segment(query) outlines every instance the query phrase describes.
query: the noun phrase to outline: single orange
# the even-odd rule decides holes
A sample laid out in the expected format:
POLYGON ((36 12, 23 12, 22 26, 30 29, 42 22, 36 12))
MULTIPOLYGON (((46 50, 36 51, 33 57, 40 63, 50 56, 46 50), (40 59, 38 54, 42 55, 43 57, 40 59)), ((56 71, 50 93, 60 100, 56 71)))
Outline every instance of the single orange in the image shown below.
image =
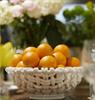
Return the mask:
POLYGON ((37 48, 37 52, 40 58, 41 58, 48 55, 52 54, 53 50, 51 46, 47 43, 42 43, 44 44, 40 44, 37 48))
POLYGON ((22 60, 24 63, 24 64, 32 67, 36 67, 38 64, 40 59, 39 58, 38 54, 35 52, 28 52, 24 54, 22 58, 22 60))
POLYGON ((80 60, 79 59, 75 57, 70 57, 72 58, 69 58, 67 62, 67 66, 75 67, 80 66, 80 60))
POLYGON ((57 45, 54 49, 54 52, 57 52, 58 51, 64 54, 65 57, 69 57, 70 55, 70 51, 69 47, 63 44, 61 44, 57 45))
POLYGON ((28 67, 22 62, 24 61, 20 61, 17 65, 16 67, 28 67))
POLYGON ((11 60, 10 66, 15 67, 17 66, 18 62, 20 62, 22 58, 22 55, 20 54, 15 54, 13 57, 12 62, 11 60))
POLYGON ((27 53, 25 52, 30 52, 31 51, 36 52, 37 50, 37 48, 35 47, 28 47, 24 49, 23 54, 27 53))
POLYGON ((65 66, 61 64, 59 65, 57 65, 57 67, 64 68, 65 66))
POLYGON ((39 65, 41 67, 48 67, 48 68, 52 67, 56 68, 57 64, 56 59, 52 56, 43 56, 45 57, 41 58, 39 65))
POLYGON ((56 52, 52 54, 54 55, 52 56, 54 56, 56 60, 58 65, 64 65, 65 67, 66 63, 66 57, 60 52, 56 52))

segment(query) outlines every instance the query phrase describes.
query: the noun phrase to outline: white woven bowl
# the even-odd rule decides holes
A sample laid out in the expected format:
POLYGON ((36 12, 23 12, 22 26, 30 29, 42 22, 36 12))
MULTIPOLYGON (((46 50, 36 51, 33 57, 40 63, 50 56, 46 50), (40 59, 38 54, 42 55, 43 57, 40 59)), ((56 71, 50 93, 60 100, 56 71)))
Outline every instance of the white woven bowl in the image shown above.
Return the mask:
POLYGON ((81 82, 82 76, 82 67, 73 67, 59 68, 53 69, 55 68, 46 69, 48 68, 40 68, 42 69, 34 68, 19 68, 11 67, 7 67, 6 70, 8 74, 11 74, 12 78, 13 76, 14 82, 18 87, 20 89, 25 91, 26 92, 36 95, 52 95, 63 94, 67 91, 69 91, 73 89, 81 82))

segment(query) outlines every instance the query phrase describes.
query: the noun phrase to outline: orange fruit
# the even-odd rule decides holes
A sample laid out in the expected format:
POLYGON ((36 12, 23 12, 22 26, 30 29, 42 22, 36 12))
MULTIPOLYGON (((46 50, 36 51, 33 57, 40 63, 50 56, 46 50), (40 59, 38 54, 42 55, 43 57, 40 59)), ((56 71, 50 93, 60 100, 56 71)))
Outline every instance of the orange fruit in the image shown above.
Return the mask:
POLYGON ((64 68, 64 65, 60 64, 61 65, 57 65, 57 67, 64 68))
POLYGON ((69 47, 63 44, 61 44, 57 45, 54 49, 54 52, 57 52, 58 51, 64 54, 65 57, 69 57, 70 55, 70 51, 69 47))
POLYGON ((30 52, 31 51, 36 52, 37 50, 37 48, 35 47, 28 47, 24 49, 23 54, 27 53, 25 52, 30 52))
POLYGON ((49 67, 47 68, 54 67, 54 69, 57 65, 56 59, 52 56, 43 56, 45 57, 41 58, 39 65, 39 66, 44 67, 49 67))
POLYGON ((28 52, 24 54, 22 58, 22 60, 24 63, 24 64, 32 67, 36 67, 38 64, 40 59, 39 58, 38 54, 35 52, 28 52))
POLYGON ((17 66, 18 62, 20 62, 22 58, 22 55, 20 54, 15 54, 13 57, 12 62, 11 60, 10 66, 15 67, 17 66))
POLYGON ((66 63, 66 57, 60 52, 56 52, 52 54, 54 55, 52 56, 54 56, 56 60, 58 65, 64 65, 65 67, 66 63))
POLYGON ((72 58, 69 58, 67 62, 67 66, 75 67, 80 66, 80 60, 79 59, 75 57, 70 57, 72 58))
POLYGON ((52 54, 53 50, 51 46, 49 44, 45 43, 41 44, 37 47, 37 52, 40 58, 41 58, 48 55, 52 54))
POLYGON ((22 62, 24 61, 20 61, 17 65, 16 67, 28 67, 22 62))
POLYGON ((67 60, 66 67, 70 67, 68 66, 72 67, 70 65, 71 57, 68 57, 67 60))

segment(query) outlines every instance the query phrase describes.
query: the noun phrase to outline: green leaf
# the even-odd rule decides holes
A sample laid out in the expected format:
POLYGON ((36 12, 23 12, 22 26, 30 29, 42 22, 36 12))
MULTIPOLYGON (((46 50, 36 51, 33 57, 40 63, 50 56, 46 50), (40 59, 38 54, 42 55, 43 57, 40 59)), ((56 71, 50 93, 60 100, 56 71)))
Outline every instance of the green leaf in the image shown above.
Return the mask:
POLYGON ((12 59, 14 54, 15 54, 15 49, 10 49, 10 50, 6 55, 3 62, 3 66, 9 66, 10 63, 12 59))
POLYGON ((0 68, 2 65, 3 53, 2 45, 0 45, 0 68))
POLYGON ((61 34, 55 30, 51 29, 50 28, 46 35, 47 40, 50 45, 54 47, 59 44, 63 43, 63 39, 61 34))
POLYGON ((9 49, 13 48, 13 46, 11 42, 8 42, 4 44, 3 47, 4 48, 8 50, 11 50, 9 49))
POLYGON ((63 35, 63 34, 66 35, 67 35, 66 26, 65 24, 61 22, 56 20, 56 26, 59 33, 63 35))
POLYGON ((94 5, 92 1, 90 1, 86 3, 87 8, 91 11, 95 10, 93 9, 94 7, 94 5))
POLYGON ((70 10, 66 9, 65 11, 64 9, 63 16, 65 17, 66 21, 71 21, 69 20, 75 19, 75 11, 74 10, 70 10))
POLYGON ((14 54, 15 54, 15 50, 10 42, 7 43, 3 45, 0 45, 0 66, 2 67, 6 66, 4 67, 8 66, 8 65, 10 62, 14 54))
POLYGON ((84 8, 80 6, 75 6, 75 8, 71 11, 73 11, 75 15, 80 15, 84 12, 84 8))

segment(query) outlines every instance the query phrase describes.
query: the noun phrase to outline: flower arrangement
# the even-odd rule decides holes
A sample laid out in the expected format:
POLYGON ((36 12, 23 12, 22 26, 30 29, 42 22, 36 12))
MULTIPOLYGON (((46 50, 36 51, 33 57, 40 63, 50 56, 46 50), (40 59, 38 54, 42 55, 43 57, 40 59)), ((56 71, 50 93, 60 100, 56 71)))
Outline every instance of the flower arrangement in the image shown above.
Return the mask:
POLYGON ((0 1, 0 26, 3 25, 5 25, 11 23, 13 20, 13 16, 9 9, 10 9, 10 7, 8 3, 8 1, 4 0, 5 1, 0 1))
MULTIPOLYGON (((23 48, 30 45, 36 46, 40 44, 41 40, 42 41, 45 37, 49 43, 53 46, 55 46, 57 44, 62 42, 62 35, 64 31, 64 25, 55 18, 55 15, 59 12, 63 5, 64 0, 13 0, 5 1, 0 1, 1 2, 6 3, 7 5, 6 7, 8 11, 13 15, 9 18, 6 14, 5 16, 6 20, 8 17, 8 21, 12 23, 7 23, 4 24, 10 24, 8 25, 11 26, 11 38, 12 36, 11 41, 13 41, 14 45, 18 47, 19 49, 19 47, 23 48)), ((0 18, 0 20, 3 20, 3 18, 0 18)))
MULTIPOLYGON (((65 17, 66 22, 65 24, 57 20, 55 16, 60 10, 62 8, 64 0, 23 0, 4 0, 0 1, 0 29, 1 29, 2 29, 4 25, 10 25, 12 30, 11 31, 11 41, 13 41, 14 45, 18 47, 24 48, 24 47, 32 45, 35 46, 39 45, 45 37, 49 44, 50 44, 54 47, 56 45, 60 43, 64 43, 70 46, 82 46, 85 39, 91 39, 95 37, 94 33, 95 31, 94 29, 95 15, 94 7, 92 2, 88 2, 86 5, 87 9, 86 10, 80 6, 76 6, 74 9, 70 10, 66 10, 63 12, 63 16, 65 17), (77 42, 75 41, 80 40, 77 42), (90 26, 90 30, 89 28, 90 26)), ((3 30, 0 30, 0 33, 1 31, 3 30)))
POLYGON ((63 4, 63 1, 65 0, 10 0, 10 3, 14 4, 13 5, 12 10, 13 8, 13 13, 15 14, 16 18, 17 16, 20 17, 23 15, 25 14, 23 13, 27 13, 28 15, 29 16, 33 18, 38 18, 42 16, 45 16, 51 14, 55 15, 55 14, 59 12, 60 8, 62 8, 63 4))

